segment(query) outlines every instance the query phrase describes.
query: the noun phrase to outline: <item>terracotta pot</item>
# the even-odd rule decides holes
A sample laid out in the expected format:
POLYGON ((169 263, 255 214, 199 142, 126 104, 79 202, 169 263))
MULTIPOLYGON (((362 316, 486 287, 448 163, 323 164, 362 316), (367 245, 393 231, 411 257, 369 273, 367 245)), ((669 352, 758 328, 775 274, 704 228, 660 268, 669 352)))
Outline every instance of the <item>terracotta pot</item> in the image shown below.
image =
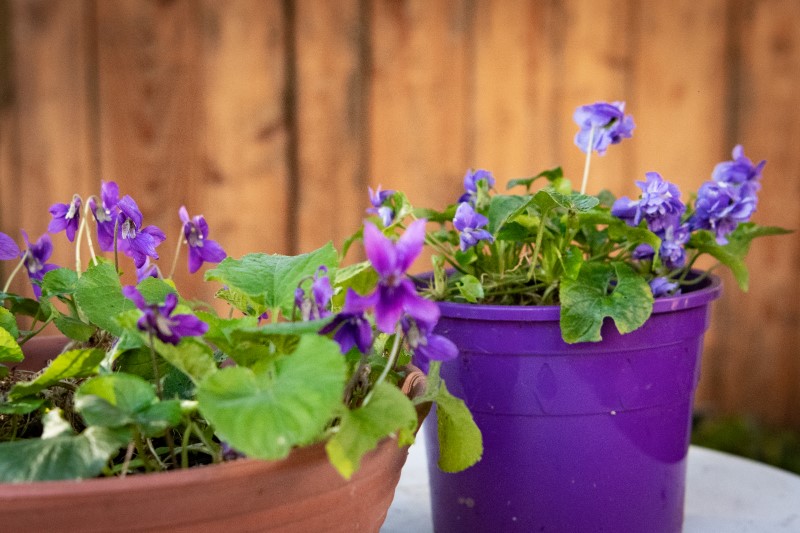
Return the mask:
MULTIPOLYGON (((384 439, 377 448, 365 456, 359 470, 349 481, 345 481, 328 462, 323 444, 296 449, 285 460, 269 462, 245 459, 179 471, 115 478, 0 485, 0 528, 3 532, 44 531, 56 529, 61 532, 155 531, 184 532, 213 531, 273 531, 277 532, 352 531, 378 532, 384 520, 408 453, 408 447, 398 447, 396 439, 384 439)), ((33 360, 43 362, 55 356, 66 341, 45 338, 36 343, 25 345, 29 363, 17 367, 30 366, 33 360)), ((424 374, 415 370, 404 383, 403 391, 412 396, 421 394, 425 389, 424 374)))

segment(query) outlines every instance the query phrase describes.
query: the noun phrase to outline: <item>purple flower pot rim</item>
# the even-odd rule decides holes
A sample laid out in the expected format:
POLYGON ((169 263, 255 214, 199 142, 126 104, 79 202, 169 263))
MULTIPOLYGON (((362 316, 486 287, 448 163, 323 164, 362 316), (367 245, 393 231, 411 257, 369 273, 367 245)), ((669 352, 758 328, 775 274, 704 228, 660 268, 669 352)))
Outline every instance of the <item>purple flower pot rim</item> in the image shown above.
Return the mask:
MULTIPOLYGON (((488 321, 530 321, 534 322, 559 321, 561 307, 557 305, 539 306, 516 306, 477 304, 437 301, 443 317, 457 318, 488 321)), ((655 299, 653 307, 653 314, 667 313, 705 305, 719 297, 722 291, 722 284, 720 278, 711 273, 696 289, 679 295, 655 299)))

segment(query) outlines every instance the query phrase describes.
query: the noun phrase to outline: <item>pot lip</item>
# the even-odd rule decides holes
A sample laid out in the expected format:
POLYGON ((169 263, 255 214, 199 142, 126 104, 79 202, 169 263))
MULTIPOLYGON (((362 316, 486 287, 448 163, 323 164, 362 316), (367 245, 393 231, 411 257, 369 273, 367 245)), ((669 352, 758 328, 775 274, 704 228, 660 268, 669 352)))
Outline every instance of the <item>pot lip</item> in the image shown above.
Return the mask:
MULTIPOLYGON (((477 320, 482 321, 507 321, 511 320, 528 321, 556 321, 560 319, 561 306, 557 305, 539 306, 519 306, 476 304, 441 301, 437 301, 442 317, 477 320)), ((683 294, 654 300, 653 314, 660 314, 683 310, 706 305, 720 296, 722 291, 722 283, 720 277, 714 274, 709 274, 707 280, 703 282, 700 288, 683 294)), ((701 271, 692 271, 698 274, 701 271)))

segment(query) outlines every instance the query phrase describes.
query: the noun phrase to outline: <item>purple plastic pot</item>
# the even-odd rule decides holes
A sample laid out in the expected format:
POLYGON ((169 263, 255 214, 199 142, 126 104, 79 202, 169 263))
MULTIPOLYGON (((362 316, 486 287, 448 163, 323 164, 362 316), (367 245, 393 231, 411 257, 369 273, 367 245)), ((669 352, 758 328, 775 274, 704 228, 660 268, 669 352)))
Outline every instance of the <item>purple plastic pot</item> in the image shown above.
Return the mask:
POLYGON ((699 289, 688 294, 656 300, 652 316, 641 329, 621 336, 609 320, 602 329, 603 342, 568 345, 561 340, 558 306, 520 307, 439 303, 442 313, 436 332, 450 338, 461 350, 458 359, 442 365, 442 374, 450 390, 465 401, 484 437, 484 456, 476 466, 454 475, 438 470, 438 448, 435 410, 425 426, 434 524, 436 532, 585 532, 679 532, 682 526, 686 467, 694 392, 698 382, 703 339, 710 317, 710 302, 721 294, 720 279, 712 277, 699 289))

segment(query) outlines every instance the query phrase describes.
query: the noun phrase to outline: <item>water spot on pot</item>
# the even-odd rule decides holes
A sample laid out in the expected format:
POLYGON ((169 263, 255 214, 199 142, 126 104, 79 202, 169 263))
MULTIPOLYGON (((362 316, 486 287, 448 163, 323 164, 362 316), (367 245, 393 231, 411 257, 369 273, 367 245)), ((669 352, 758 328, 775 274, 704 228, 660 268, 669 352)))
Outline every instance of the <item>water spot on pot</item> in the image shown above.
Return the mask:
POLYGON ((536 379, 536 387, 537 395, 542 399, 550 399, 556 396, 558 392, 558 386, 556 377, 549 364, 543 364, 538 373, 536 379))
POLYGON ((467 497, 459 497, 458 502, 461 505, 463 505, 470 509, 474 507, 475 503, 474 499, 467 497))
POLYGON ((286 437, 282 435, 280 435, 276 440, 277 444, 280 446, 285 446, 287 443, 286 437))
POLYGON ((613 416, 617 414, 617 411, 613 410, 610 412, 610 416, 611 415, 613 416))

